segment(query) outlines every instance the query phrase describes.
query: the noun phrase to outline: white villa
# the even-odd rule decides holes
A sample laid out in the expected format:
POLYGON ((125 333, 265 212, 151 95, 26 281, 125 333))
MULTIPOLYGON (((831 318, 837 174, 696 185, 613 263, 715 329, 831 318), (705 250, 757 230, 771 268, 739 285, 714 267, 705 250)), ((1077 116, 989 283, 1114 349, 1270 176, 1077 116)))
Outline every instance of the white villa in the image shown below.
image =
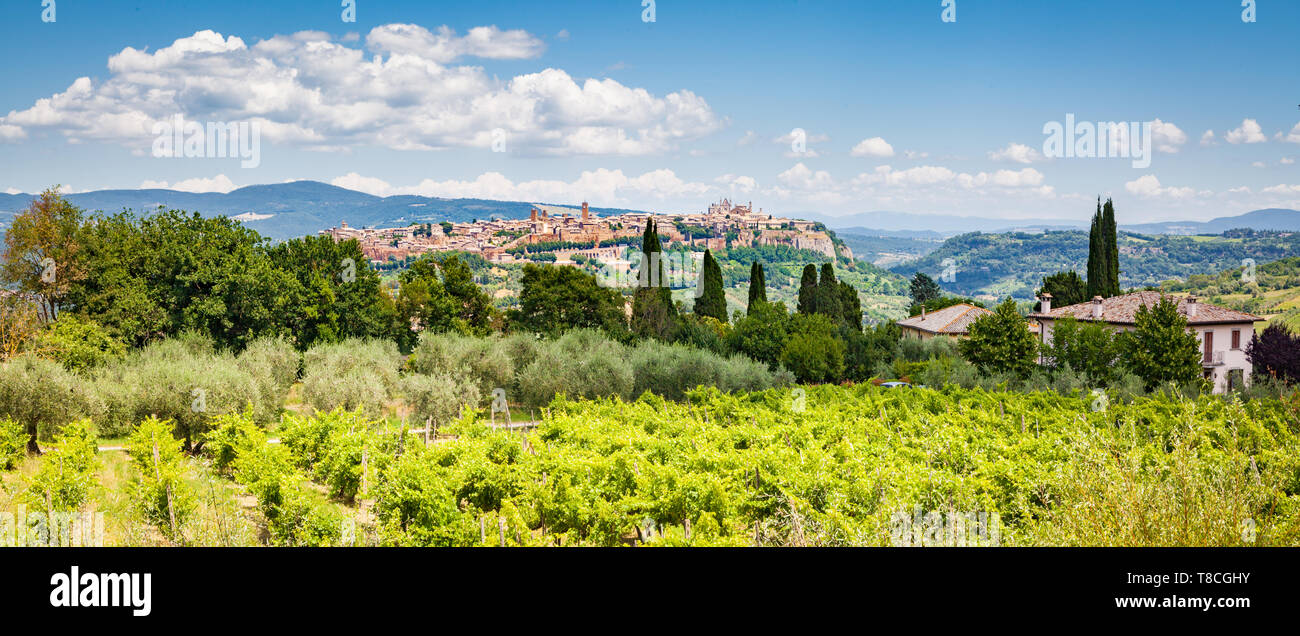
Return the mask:
MULTIPOLYGON (((1175 298, 1178 312, 1186 318, 1190 328, 1201 342, 1203 376, 1213 382, 1214 392, 1223 393, 1232 388, 1242 387, 1249 383, 1252 366, 1246 358, 1245 349, 1254 331, 1254 324, 1262 319, 1257 316, 1201 302, 1193 296, 1175 298)), ((1051 308, 1051 294, 1042 294, 1041 312, 1029 315, 1042 326, 1039 333, 1040 343, 1050 343, 1055 321, 1069 316, 1081 321, 1102 321, 1119 330, 1134 329, 1136 312, 1140 306, 1154 306, 1162 297, 1161 292, 1143 291, 1105 299, 1098 296, 1091 301, 1059 308, 1051 308)))

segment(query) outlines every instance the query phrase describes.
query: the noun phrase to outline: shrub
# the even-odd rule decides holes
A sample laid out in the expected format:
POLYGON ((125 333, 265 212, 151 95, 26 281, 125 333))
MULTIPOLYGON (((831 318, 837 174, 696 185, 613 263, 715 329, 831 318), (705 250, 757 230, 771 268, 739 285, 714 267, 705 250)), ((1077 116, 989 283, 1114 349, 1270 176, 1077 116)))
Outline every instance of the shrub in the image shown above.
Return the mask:
POLYGON ((530 406, 545 406, 558 394, 563 393, 571 397, 593 398, 607 396, 630 397, 634 383, 634 375, 626 347, 593 330, 574 330, 541 347, 535 360, 519 374, 519 401, 530 406))
POLYGON ((185 470, 182 453, 174 434, 175 425, 171 421, 150 417, 139 424, 126 441, 126 452, 139 472, 132 483, 132 499, 145 518, 159 527, 165 534, 174 539, 179 539, 180 529, 197 507, 197 500, 192 488, 184 478, 185 470))
POLYGON ((800 382, 813 383, 838 380, 844 373, 844 345, 835 335, 837 328, 827 316, 818 314, 797 314, 791 320, 790 334, 781 351, 780 361, 783 366, 791 371, 800 382))
POLYGON ((444 374, 465 375, 477 388, 478 398, 489 398, 496 388, 508 389, 512 386, 515 374, 514 361, 501 337, 480 338, 450 333, 436 334, 424 333, 412 356, 412 367, 417 373, 426 374, 440 373, 444 374))
POLYGON ((743 391, 758 391, 785 384, 785 376, 779 377, 764 364, 739 355, 728 358, 703 350, 676 344, 670 345, 655 341, 646 341, 637 346, 629 355, 634 375, 633 395, 651 391, 667 399, 681 400, 690 389, 703 385, 716 387, 724 392, 743 391))
POLYGON ((468 381, 449 374, 436 373, 428 375, 422 374, 413 374, 403 379, 402 390, 408 404, 412 409, 412 418, 417 421, 431 421, 435 427, 448 423, 460 415, 462 409, 465 405, 476 406, 480 401, 480 393, 478 387, 468 381))
POLYGON ((230 474, 239 451, 247 445, 253 431, 259 432, 249 409, 242 413, 229 413, 220 415, 214 418, 210 429, 203 438, 203 451, 213 460, 213 469, 222 474, 230 474))
POLYGON ((233 355, 213 351, 207 341, 187 336, 153 344, 99 370, 95 375, 96 391, 102 406, 101 429, 109 436, 129 432, 135 423, 152 416, 172 420, 188 449, 207 431, 214 416, 242 412, 252 403, 255 415, 265 419, 279 410, 280 401, 261 392, 255 377, 240 366, 233 355))
POLYGON ((28 437, 25 427, 19 421, 5 417, 0 419, 0 470, 10 470, 16 467, 17 463, 25 456, 26 444, 28 437))
POLYGON ((392 341, 351 339, 340 343, 320 345, 309 350, 304 357, 303 397, 305 402, 318 410, 329 411, 339 408, 350 411, 359 409, 378 417, 393 398, 398 387, 401 358, 396 346, 392 341))
POLYGON ((67 425, 55 436, 53 443, 42 457, 38 470, 26 480, 26 487, 19 499, 38 510, 57 512, 71 512, 79 510, 85 503, 95 482, 97 443, 90 420, 81 420, 67 425))
POLYGON ((70 371, 77 372, 96 367, 108 361, 122 357, 126 350, 125 345, 111 336, 104 328, 91 320, 79 318, 72 314, 65 313, 49 325, 37 339, 36 347, 45 355, 57 361, 70 371))
POLYGON ((290 340, 282 337, 275 338, 261 338, 251 343, 237 358, 237 365, 251 375, 258 388, 259 399, 256 404, 262 409, 257 413, 257 421, 268 422, 277 417, 291 387, 297 379, 302 359, 290 340))
POLYGON ((97 408, 97 400, 84 381, 71 374, 56 362, 23 354, 0 364, 0 417, 7 417, 23 424, 30 440, 50 439, 64 424, 92 414, 97 408))

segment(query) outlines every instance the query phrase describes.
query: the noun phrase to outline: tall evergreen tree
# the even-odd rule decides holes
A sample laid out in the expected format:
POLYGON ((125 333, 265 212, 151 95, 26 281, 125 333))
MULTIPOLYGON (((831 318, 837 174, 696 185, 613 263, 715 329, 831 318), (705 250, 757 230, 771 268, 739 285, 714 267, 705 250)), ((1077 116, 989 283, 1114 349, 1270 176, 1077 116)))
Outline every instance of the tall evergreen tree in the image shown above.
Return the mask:
POLYGON ((724 323, 728 322, 727 309, 727 304, 724 292, 722 275, 720 267, 710 251, 706 249, 700 279, 697 284, 702 287, 701 294, 695 298, 694 313, 700 316, 709 316, 715 318, 724 323))
POLYGON ((858 331, 862 331, 862 320, 861 301, 858 291, 850 284, 840 280, 839 285, 840 304, 842 312, 844 324, 858 331))
POLYGON ((1102 231, 1102 213, 1100 197, 1098 197, 1096 213, 1092 219, 1089 240, 1089 253, 1086 278, 1088 298, 1099 296, 1107 296, 1104 281, 1106 274, 1105 256, 1106 252, 1102 231))
POLYGON ((661 259, 662 250, 653 219, 649 219, 643 234, 642 249, 643 258, 639 273, 638 286, 633 298, 632 328, 639 335, 666 339, 671 336, 675 325, 676 310, 671 298, 671 291, 667 284, 661 259))
POLYGON ((1102 229, 1105 242, 1105 260, 1106 266, 1105 277, 1107 296, 1118 296, 1121 292, 1119 281, 1119 258, 1117 240, 1117 226, 1112 199, 1108 198, 1104 205, 1102 229))
POLYGON ((822 265, 818 287, 816 312, 827 316, 837 323, 843 319, 843 313, 840 298, 839 284, 834 273, 833 264, 828 262, 822 265))
POLYGON ((801 278, 797 307, 797 312, 801 314, 809 314, 816 313, 818 285, 818 277, 816 265, 811 264, 807 264, 803 270, 801 278))
POLYGON ((910 284, 910 294, 913 300, 914 305, 926 303, 928 301, 939 298, 942 293, 940 286, 929 276, 921 272, 916 272, 910 284))
POLYGON ((757 261, 753 261, 751 267, 747 309, 753 306, 756 301, 761 302, 766 302, 765 275, 762 265, 757 261))

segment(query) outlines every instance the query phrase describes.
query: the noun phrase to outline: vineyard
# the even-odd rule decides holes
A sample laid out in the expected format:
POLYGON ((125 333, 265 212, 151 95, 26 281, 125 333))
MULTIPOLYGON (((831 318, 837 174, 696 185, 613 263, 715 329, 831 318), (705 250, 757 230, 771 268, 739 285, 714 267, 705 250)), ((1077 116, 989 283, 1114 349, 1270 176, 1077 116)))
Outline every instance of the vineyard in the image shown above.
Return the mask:
POLYGON ((874 546, 951 543, 934 527, 954 518, 990 519, 998 546, 1193 546, 1294 545, 1300 542, 1300 403, 1266 399, 1143 397, 1126 404, 1093 394, 1008 393, 973 390, 892 390, 867 385, 809 386, 727 394, 711 387, 691 390, 677 403, 646 393, 639 398, 556 399, 540 412, 535 426, 504 430, 473 407, 435 432, 410 432, 399 423, 357 411, 286 412, 269 427, 258 423, 252 411, 216 416, 192 456, 181 452, 172 422, 149 418, 136 427, 120 450, 99 450, 89 423, 66 426, 43 456, 16 460, 4 475, 0 511, 105 511, 108 545, 465 546, 874 546))

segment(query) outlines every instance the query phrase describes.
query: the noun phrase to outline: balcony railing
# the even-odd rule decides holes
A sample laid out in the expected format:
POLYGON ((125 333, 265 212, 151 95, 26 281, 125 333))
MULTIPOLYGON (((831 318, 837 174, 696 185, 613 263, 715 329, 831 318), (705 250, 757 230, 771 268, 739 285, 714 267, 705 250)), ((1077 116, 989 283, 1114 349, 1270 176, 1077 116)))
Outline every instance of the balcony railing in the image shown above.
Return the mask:
POLYGON ((1225 351, 1215 351, 1213 352, 1207 352, 1207 354, 1203 356, 1203 366, 1207 367, 1214 366, 1221 366, 1225 364, 1225 351))

